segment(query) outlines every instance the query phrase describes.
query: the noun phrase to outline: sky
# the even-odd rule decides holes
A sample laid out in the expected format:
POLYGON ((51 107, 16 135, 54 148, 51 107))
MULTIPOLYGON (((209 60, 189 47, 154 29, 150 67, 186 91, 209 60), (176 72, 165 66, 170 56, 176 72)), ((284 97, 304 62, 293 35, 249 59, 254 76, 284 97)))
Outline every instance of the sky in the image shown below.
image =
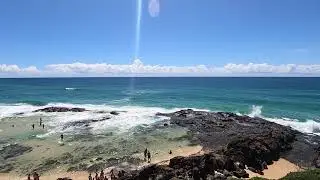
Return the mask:
POLYGON ((280 74, 290 76, 320 76, 320 0, 314 0, 143 0, 2 0, 0 4, 0 77, 17 76, 100 76, 132 74, 160 75, 169 76, 177 74, 211 76, 220 75, 275 75, 280 74), (142 3, 140 24, 137 20, 139 1, 142 3), (136 41, 139 34, 140 40, 136 41))

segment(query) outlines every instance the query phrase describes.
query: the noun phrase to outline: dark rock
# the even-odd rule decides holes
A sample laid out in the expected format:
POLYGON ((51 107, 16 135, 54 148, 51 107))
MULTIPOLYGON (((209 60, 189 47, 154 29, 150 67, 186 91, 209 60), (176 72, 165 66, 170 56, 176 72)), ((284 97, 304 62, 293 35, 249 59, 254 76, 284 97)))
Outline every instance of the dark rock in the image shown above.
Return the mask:
POLYGON ((234 175, 230 172, 226 170, 224 170, 223 173, 224 176, 227 177, 234 175))
POLYGON ((5 164, 0 164, 0 173, 8 173, 14 169, 14 168, 12 164, 7 164, 9 163, 5 164))
POLYGON ((65 178, 59 178, 56 180, 72 180, 72 179, 68 177, 63 177, 65 178))
POLYGON ((46 108, 40 109, 33 111, 36 112, 82 112, 87 111, 83 108, 75 108, 59 107, 48 107, 46 108))
POLYGON ((29 152, 33 149, 30 147, 17 144, 10 144, 4 147, 0 150, 0 160, 2 159, 6 160, 10 158, 13 158, 21 155, 27 152, 29 152))
POLYGON ((233 171, 233 175, 238 178, 249 178, 249 174, 244 170, 242 169, 240 169, 236 171, 233 171))
POLYGON ((70 127, 87 127, 92 123, 104 121, 110 119, 110 117, 104 117, 100 119, 95 119, 83 120, 75 121, 64 124, 63 129, 66 129, 70 127))
POLYGON ((119 112, 115 111, 111 111, 110 114, 115 115, 119 115, 119 112))

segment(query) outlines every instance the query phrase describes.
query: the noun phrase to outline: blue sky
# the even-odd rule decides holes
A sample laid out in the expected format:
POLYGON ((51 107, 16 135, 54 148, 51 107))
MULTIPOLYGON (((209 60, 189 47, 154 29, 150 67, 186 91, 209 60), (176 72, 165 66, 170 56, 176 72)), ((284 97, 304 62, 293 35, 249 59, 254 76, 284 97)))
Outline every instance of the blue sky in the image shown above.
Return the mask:
MULTIPOLYGON (((158 17, 151 17, 148 12, 148 0, 143 0, 141 27, 141 37, 139 58, 144 64, 170 66, 192 66, 201 64, 222 67, 229 63, 237 64, 260 63, 265 63, 277 66, 283 64, 319 64, 320 58, 320 0, 314 0, 159 0, 160 5, 160 12, 158 17)), ((133 0, 4 0, 0 2, 0 65, 16 65, 20 68, 23 67, 34 66, 38 69, 42 69, 51 64, 71 64, 75 62, 80 62, 86 64, 105 63, 110 64, 130 64, 133 60, 135 48, 135 34, 137 14, 137 1, 133 0)))

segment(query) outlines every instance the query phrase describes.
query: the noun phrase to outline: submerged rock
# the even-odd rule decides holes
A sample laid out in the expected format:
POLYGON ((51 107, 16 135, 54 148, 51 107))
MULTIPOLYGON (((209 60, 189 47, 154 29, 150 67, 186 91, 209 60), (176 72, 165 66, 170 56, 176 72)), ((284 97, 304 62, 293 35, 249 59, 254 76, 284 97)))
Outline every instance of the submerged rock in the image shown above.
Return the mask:
POLYGON ((120 113, 116 111, 111 111, 110 114, 115 115, 119 115, 120 113))
POLYGON ((27 152, 29 152, 33 149, 31 147, 25 146, 18 144, 9 144, 9 145, 2 147, 0 151, 0 161, 1 159, 5 160, 19 156, 27 152))
POLYGON ((59 107, 49 107, 41 109, 40 109, 33 111, 36 112, 83 112, 87 110, 83 108, 75 108, 59 107))

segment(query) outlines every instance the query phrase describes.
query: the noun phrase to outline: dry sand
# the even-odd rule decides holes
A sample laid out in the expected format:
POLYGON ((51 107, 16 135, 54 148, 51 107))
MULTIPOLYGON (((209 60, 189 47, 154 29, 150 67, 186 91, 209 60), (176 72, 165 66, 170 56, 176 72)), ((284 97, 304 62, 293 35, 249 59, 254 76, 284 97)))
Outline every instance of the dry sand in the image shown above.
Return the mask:
POLYGON ((278 159, 280 160, 274 162, 273 164, 268 166, 268 169, 264 170, 264 175, 260 175, 256 173, 254 173, 248 170, 245 170, 249 173, 249 177, 261 177, 269 179, 279 179, 289 174, 287 173, 300 171, 303 170, 296 165, 282 158, 278 159))

